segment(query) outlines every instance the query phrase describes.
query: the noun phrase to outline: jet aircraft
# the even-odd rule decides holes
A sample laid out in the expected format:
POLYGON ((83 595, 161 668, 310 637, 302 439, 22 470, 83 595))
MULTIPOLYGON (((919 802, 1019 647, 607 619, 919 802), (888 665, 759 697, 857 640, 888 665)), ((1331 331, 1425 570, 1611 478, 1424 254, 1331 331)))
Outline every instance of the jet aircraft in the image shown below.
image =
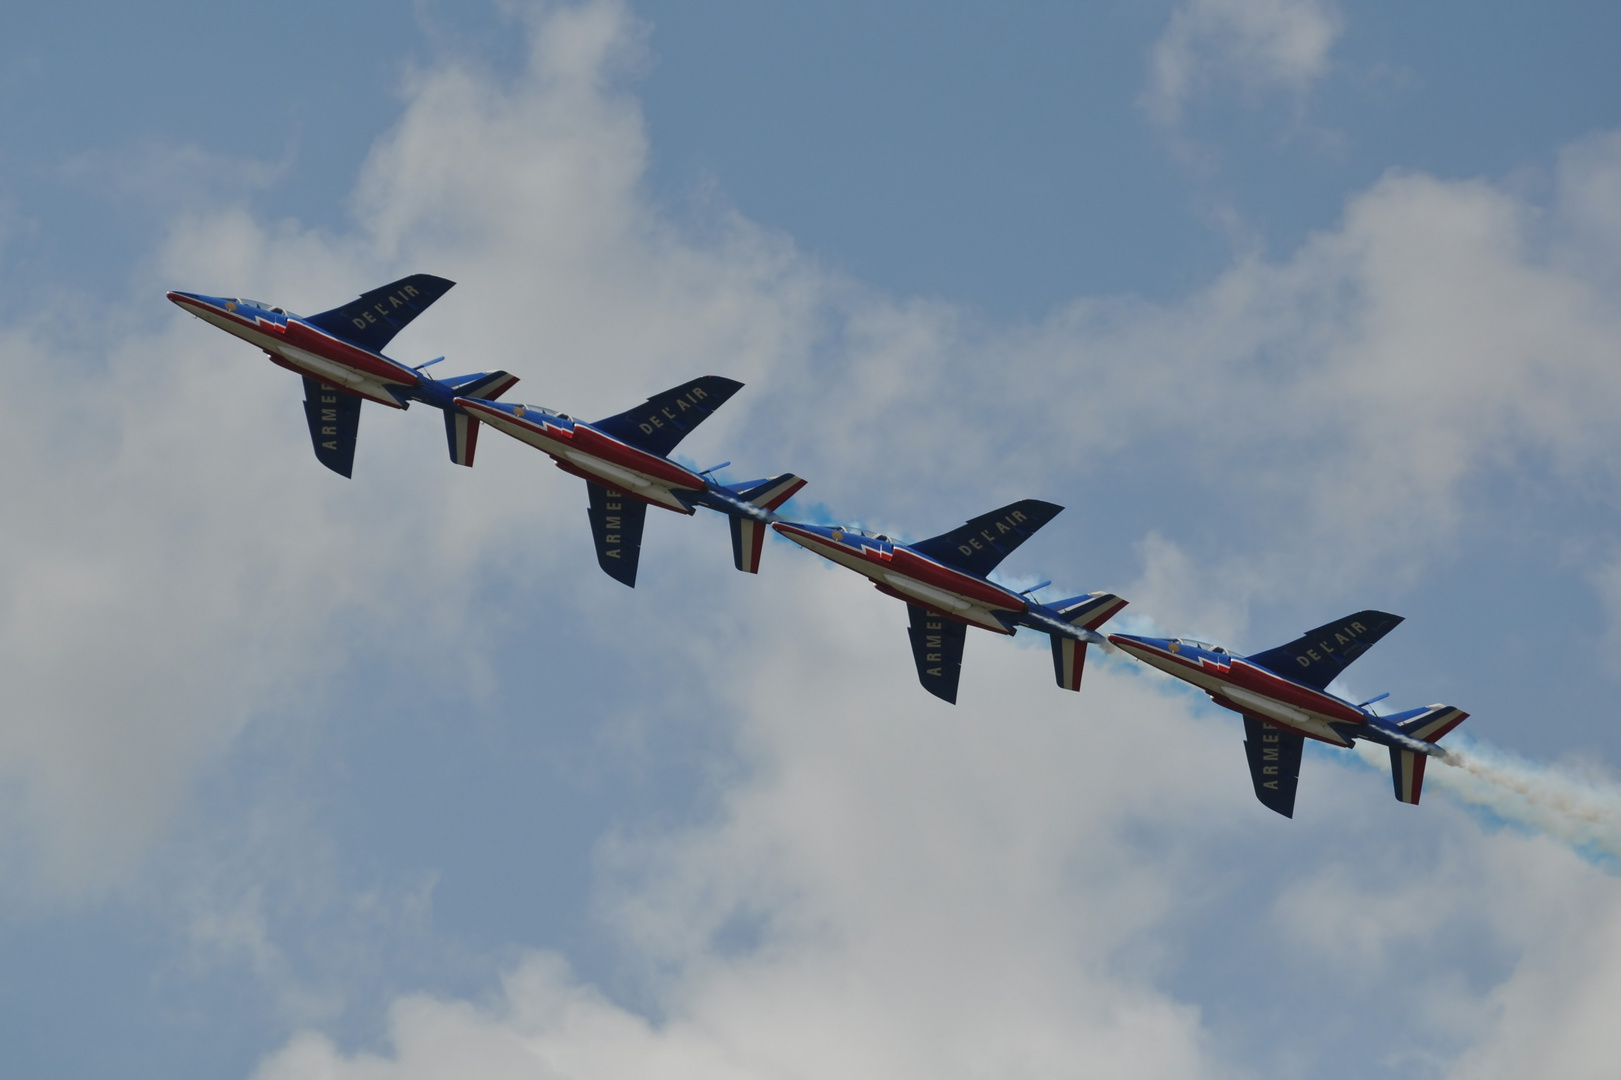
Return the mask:
POLYGON ((964 645, 969 625, 1012 636, 1020 625, 1051 635, 1056 680, 1061 687, 1079 691, 1087 644, 1106 642, 1096 629, 1127 605, 1125 600, 1103 591, 1043 605, 1030 596, 1048 583, 1020 593, 988 580, 988 575, 1009 554, 1064 508, 1029 498, 972 519, 957 529, 911 545, 857 529, 778 521, 771 527, 792 541, 871 579, 879 591, 907 603, 910 619, 909 634, 920 684, 930 693, 952 704, 956 701, 964 645))
POLYGON ((450 459, 457 464, 473 466, 479 423, 453 405, 457 395, 495 399, 519 381, 507 372, 476 373, 437 381, 422 371, 444 357, 411 368, 381 353, 395 335, 454 285, 453 281, 418 273, 365 293, 352 303, 305 318, 259 301, 172 291, 166 297, 186 311, 264 350, 271 362, 303 376, 306 417, 316 457, 324 466, 346 477, 351 476, 362 400, 404 410, 415 400, 443 410, 450 459))
POLYGON ((612 578, 634 588, 647 507, 651 505, 691 516, 700 505, 729 516, 735 566, 746 573, 758 573, 766 526, 776 518, 774 512, 807 483, 791 473, 741 484, 721 485, 710 476, 730 462, 697 473, 667 457, 687 434, 744 385, 719 376, 704 376, 649 398, 642 406, 590 423, 541 407, 458 396, 453 403, 467 414, 549 454, 559 468, 588 482, 589 517, 600 567, 612 578))
POLYGON ((1264 806, 1292 818, 1304 742, 1308 738, 1346 748, 1363 739, 1389 747, 1395 796, 1401 803, 1418 804, 1427 757, 1446 755, 1436 743, 1469 715, 1454 707, 1436 704, 1383 717, 1369 708, 1386 694, 1355 705, 1326 691, 1328 684, 1404 619, 1388 613, 1366 609, 1311 630, 1290 643, 1245 657, 1215 645, 1186 638, 1153 638, 1122 634, 1109 635, 1109 641, 1136 658, 1204 690, 1216 704, 1243 715, 1246 734, 1245 747, 1256 796, 1264 806))

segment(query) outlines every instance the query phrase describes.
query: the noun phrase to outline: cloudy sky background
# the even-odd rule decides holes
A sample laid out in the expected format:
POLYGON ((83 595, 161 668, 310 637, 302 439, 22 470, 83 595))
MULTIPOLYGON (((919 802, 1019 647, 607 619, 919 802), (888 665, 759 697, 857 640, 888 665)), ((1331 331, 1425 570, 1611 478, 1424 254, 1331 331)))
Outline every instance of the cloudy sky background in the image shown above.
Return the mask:
POLYGON ((1621 980, 1621 739, 1614 706, 1621 668, 1621 143, 1611 9, 1222 0, 943 12, 906 2, 766 8, 652 1, 634 5, 299 5, 234 14, 209 5, 39 7, 16 14, 0 55, 0 361, 4 366, 0 601, 0 1061, 15 1074, 304 1077, 1604 1076, 1614 1068, 1621 980), (437 414, 367 409, 352 482, 311 457, 295 379, 163 302, 170 287, 263 297, 307 314, 416 270, 461 283, 395 342, 394 356, 523 375, 514 398, 604 416, 695 373, 729 374, 748 387, 681 449, 739 479, 791 469, 810 479, 798 509, 920 538, 1019 496, 1069 507, 1004 566, 1006 580, 1131 598, 1123 624, 1207 636, 1249 652, 1362 606, 1409 618, 1352 671, 1344 692, 1470 710, 1464 734, 1521 792, 1436 767, 1419 809, 1394 802, 1387 770, 1350 753, 1309 752, 1293 822, 1253 802, 1236 719, 1124 661, 1094 657, 1079 696, 1054 687, 1045 638, 973 636, 955 709, 915 685, 900 605, 788 545, 772 543, 758 579, 735 573, 722 520, 653 515, 634 592, 594 568, 579 483, 493 435, 470 472, 447 463, 437 414))

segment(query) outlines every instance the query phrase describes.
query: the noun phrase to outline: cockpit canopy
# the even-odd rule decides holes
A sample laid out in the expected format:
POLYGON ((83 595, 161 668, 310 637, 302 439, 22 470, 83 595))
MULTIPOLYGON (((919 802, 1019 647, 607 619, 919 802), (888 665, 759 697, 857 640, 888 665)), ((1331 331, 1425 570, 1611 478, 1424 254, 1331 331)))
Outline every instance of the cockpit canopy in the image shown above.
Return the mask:
POLYGON ((274 307, 264 302, 245 298, 225 298, 226 303, 256 308, 260 310, 280 315, 286 315, 285 311, 279 307, 274 307))
POLYGON ((1178 645, 1191 647, 1206 652, 1215 654, 1230 655, 1224 647, 1197 639, 1182 637, 1169 639, 1171 642, 1178 645))
POLYGON ((884 534, 872 532, 853 526, 832 526, 834 530, 847 536, 855 536, 890 543, 896 543, 893 539, 884 534))

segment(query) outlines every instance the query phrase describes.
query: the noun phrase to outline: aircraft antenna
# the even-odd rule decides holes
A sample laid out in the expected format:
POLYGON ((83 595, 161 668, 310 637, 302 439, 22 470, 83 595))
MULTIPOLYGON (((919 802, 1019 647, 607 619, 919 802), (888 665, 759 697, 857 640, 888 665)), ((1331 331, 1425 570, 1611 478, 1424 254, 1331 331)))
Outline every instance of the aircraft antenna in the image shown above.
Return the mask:
POLYGON ((411 370, 419 371, 419 372, 426 368, 442 361, 447 357, 444 356, 439 357, 416 366, 411 370))

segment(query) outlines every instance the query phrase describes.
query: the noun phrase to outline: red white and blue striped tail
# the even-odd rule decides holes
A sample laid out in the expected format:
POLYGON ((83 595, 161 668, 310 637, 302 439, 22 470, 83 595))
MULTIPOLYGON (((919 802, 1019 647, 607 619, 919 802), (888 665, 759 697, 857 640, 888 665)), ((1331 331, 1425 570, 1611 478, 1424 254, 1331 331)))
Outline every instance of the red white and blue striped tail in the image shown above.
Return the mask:
POLYGON ((749 485, 740 485, 730 488, 738 497, 767 511, 775 511, 806 485, 807 481, 791 473, 787 473, 749 485))
POLYGON ((444 414, 449 453, 453 463, 469 467, 473 466, 480 421, 458 410, 448 409, 444 414))
MULTIPOLYGON (((768 512, 774 512, 806 485, 807 481, 791 473, 785 473, 768 479, 729 486, 724 489, 741 500, 768 512)), ((735 566, 742 572, 758 574, 765 536, 770 522, 735 515, 736 511, 728 511, 731 530, 735 566)))
POLYGON ((734 564, 737 569, 746 573, 758 574, 765 536, 769 528, 769 523, 741 517, 730 517, 734 564))
MULTIPOLYGON (((1433 744, 1468 718, 1468 714, 1454 707, 1438 704, 1397 723, 1400 730, 1409 737, 1433 744)), ((1390 751, 1395 796, 1400 802, 1417 805, 1420 800, 1427 755, 1408 750, 1392 747, 1390 751)))
POLYGON ((1398 801, 1415 805, 1419 804, 1427 756, 1423 754, 1399 748, 1391 748, 1390 753, 1395 795, 1398 801))
POLYGON ((1073 691, 1079 691, 1081 684, 1087 648, 1086 642, 1064 637, 1055 634, 1051 636, 1056 681, 1060 687, 1073 691))

